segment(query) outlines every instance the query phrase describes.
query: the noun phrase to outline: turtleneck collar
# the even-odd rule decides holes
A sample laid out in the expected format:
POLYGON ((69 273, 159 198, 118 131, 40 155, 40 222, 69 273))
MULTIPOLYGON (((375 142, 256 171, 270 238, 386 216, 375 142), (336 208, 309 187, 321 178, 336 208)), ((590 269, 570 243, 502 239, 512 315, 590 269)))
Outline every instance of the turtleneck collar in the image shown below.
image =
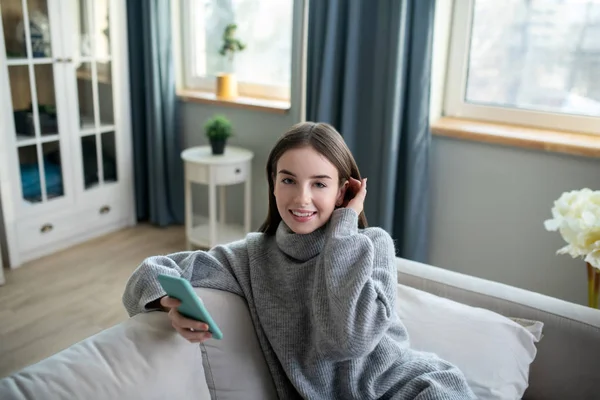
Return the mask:
POLYGON ((296 234, 282 221, 281 221, 276 232, 276 243, 281 251, 290 257, 303 262, 307 261, 316 256, 320 253, 324 245, 325 239, 325 232, 327 224, 308 234, 296 234))

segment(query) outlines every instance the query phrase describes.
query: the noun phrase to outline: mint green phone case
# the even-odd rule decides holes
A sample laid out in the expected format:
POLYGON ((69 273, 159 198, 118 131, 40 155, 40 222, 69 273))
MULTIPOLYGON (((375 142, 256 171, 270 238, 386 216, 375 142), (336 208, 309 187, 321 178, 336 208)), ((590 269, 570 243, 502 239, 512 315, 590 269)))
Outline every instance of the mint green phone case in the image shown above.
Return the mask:
POLYGON ((208 325, 213 338, 218 339, 222 339, 223 335, 219 328, 210 315, 194 291, 189 281, 182 278, 161 274, 157 277, 159 282, 169 297, 177 299, 181 301, 181 305, 176 309, 179 313, 188 318, 204 322, 208 325))

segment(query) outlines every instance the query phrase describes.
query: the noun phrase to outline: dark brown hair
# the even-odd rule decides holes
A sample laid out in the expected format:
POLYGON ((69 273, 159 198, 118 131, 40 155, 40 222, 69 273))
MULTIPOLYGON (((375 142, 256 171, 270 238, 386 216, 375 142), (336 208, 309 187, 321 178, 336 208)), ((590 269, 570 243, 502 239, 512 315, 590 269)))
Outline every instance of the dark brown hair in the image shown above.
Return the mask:
MULTIPOLYGON (((267 161, 266 170, 269 189, 269 205, 267 218, 258 231, 270 235, 274 235, 282 219, 278 211, 274 191, 274 182, 278 160, 288 150, 310 146, 325 157, 337 168, 339 176, 338 185, 341 185, 351 177, 361 181, 361 176, 353 156, 347 146, 342 137, 333 126, 325 123, 304 122, 295 125, 279 139, 271 151, 267 161)), ((368 227, 364 211, 359 215, 358 228, 364 228, 368 227)), ((346 190, 345 200, 349 200, 353 195, 350 190, 346 190)))

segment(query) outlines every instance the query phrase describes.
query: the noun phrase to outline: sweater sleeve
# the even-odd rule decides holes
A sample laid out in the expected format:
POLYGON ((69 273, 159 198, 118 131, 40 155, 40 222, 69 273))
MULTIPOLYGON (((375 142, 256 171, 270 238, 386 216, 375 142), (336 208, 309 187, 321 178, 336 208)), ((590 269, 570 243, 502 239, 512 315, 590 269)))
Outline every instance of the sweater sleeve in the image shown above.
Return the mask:
POLYGON ((235 270, 241 268, 248 268, 248 255, 246 242, 242 240, 226 245, 217 246, 209 251, 189 251, 174 253, 169 255, 149 257, 142 262, 133 273, 126 285, 122 300, 127 311, 130 316, 147 311, 152 311, 146 305, 166 295, 157 279, 157 274, 163 274, 181 277, 190 281, 191 286, 217 289, 231 292, 243 296, 242 290, 236 277, 235 270))
POLYGON ((358 216, 354 210, 345 208, 335 210, 327 230, 323 251, 317 264, 317 272, 318 276, 312 289, 313 299, 311 313, 318 350, 339 361, 366 356, 375 348, 393 321, 395 310, 397 276, 395 266, 395 253, 393 241, 387 232, 379 228, 370 228, 358 232, 358 216))

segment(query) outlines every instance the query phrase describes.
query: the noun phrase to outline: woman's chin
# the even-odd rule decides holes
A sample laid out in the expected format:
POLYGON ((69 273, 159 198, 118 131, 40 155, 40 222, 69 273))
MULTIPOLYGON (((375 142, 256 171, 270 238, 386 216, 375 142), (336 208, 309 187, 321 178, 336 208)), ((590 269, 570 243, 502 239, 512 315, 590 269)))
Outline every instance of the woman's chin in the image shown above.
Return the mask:
POLYGON ((292 219, 285 222, 292 231, 297 234, 309 234, 321 227, 316 222, 318 221, 302 222, 298 222, 292 219))
POLYGON ((315 229, 306 229, 306 227, 303 228, 305 229, 292 229, 292 230, 295 234, 306 235, 304 234, 309 234, 315 231, 315 229))

